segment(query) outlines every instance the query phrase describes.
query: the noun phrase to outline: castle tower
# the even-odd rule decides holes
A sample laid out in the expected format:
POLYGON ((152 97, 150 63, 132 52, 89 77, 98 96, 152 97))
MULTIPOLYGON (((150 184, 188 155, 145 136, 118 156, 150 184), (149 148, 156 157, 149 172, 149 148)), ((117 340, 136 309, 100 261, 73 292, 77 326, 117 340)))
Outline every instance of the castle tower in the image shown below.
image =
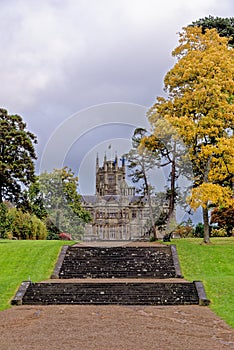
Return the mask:
POLYGON ((107 160, 106 154, 104 157, 103 166, 99 168, 99 161, 100 160, 96 159, 96 194, 101 196, 110 195, 121 195, 120 188, 121 188, 121 184, 125 178, 125 164, 124 166, 123 162, 121 167, 118 166, 118 158, 116 153, 114 161, 112 160, 107 160))

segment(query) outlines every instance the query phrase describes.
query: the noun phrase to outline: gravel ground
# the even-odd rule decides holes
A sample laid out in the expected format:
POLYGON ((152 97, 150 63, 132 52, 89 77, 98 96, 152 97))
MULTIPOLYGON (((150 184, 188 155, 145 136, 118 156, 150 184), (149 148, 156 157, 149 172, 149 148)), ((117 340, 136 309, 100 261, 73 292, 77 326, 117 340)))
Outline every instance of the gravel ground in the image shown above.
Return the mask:
POLYGON ((94 350, 115 350, 176 349, 216 350, 221 349, 234 349, 234 330, 216 316, 208 307, 194 306, 126 306, 66 305, 54 306, 19 306, 0 312, 0 350, 58 350, 63 349, 94 350))

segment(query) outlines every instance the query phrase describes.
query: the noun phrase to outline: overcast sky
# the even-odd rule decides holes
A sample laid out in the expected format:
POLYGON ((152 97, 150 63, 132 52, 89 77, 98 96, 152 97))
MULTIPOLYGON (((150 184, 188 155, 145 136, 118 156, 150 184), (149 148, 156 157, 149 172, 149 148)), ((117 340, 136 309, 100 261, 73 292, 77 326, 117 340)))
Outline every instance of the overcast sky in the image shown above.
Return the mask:
MULTIPOLYGON (((210 15, 224 17, 234 17, 234 0, 228 0, 95 0, 0 0, 0 70, 1 74, 0 95, 0 105, 5 108, 12 114, 20 114, 27 123, 28 129, 34 132, 39 140, 38 152, 39 158, 47 142, 58 126, 76 113, 79 121, 79 111, 96 105, 113 102, 121 102, 149 107, 154 103, 156 96, 163 94, 163 77, 174 63, 170 53, 178 44, 178 33, 183 27, 200 18, 210 15)), ((108 137, 98 138, 98 144, 115 137, 108 131, 108 137)), ((85 152, 89 153, 95 146, 85 146, 85 152)), ((97 118, 92 114, 93 121, 97 118)), ((109 121, 114 122, 112 116, 109 121)))

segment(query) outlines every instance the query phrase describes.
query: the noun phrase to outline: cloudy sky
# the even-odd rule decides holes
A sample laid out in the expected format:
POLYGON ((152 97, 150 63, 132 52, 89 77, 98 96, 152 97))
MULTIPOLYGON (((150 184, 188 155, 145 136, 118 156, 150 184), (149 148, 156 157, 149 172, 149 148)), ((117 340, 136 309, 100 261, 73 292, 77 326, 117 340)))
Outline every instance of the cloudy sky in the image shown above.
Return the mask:
MULTIPOLYGON (((100 125, 108 123, 108 118, 100 119, 101 109, 96 116, 94 106, 118 102, 132 106, 136 105, 144 116, 143 105, 146 109, 153 104, 156 96, 163 94, 163 77, 174 63, 170 52, 177 46, 178 34, 182 27, 197 19, 210 15, 224 17, 234 17, 234 4, 233 0, 123 0, 0 0, 0 72, 1 76, 0 93, 0 105, 10 112, 20 114, 27 123, 28 128, 39 137, 38 154, 40 159, 43 151, 57 130, 61 133, 64 124, 72 116, 76 116, 77 141, 73 135, 72 144, 61 145, 68 148, 64 157, 72 163, 87 163, 84 154, 95 154, 96 149, 95 144, 88 141, 97 139, 96 143, 106 148, 105 142, 118 140, 118 145, 125 145, 130 134, 128 125, 134 126, 134 110, 131 117, 126 117, 126 124, 109 110, 110 125, 100 130, 100 125), (83 142, 77 142, 82 128, 83 142), (119 124, 118 128, 107 129, 115 123, 119 124), (92 129, 92 122, 96 125, 96 136, 92 129), (85 142, 84 136, 90 130, 92 131, 85 142), (81 114, 88 109, 92 110, 91 114, 81 114), (100 123, 95 124, 97 117, 100 123), (79 149, 83 155, 79 156, 79 149), (89 118, 89 124, 85 124, 89 118)), ((70 133, 62 132, 63 138, 69 139, 70 133)))

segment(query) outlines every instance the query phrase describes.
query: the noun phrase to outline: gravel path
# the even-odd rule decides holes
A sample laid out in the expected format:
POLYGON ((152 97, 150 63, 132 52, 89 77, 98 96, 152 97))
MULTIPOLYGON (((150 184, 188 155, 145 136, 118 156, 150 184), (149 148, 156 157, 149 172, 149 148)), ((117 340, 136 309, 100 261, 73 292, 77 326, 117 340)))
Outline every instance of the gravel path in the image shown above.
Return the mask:
POLYGON ((208 307, 194 306, 165 306, 161 307, 143 306, 113 306, 77 305, 71 306, 62 305, 58 306, 19 306, 0 312, 0 350, 64 350, 68 349, 87 350, 141 350, 152 349, 205 350, 234 349, 234 331, 215 315, 208 307))

